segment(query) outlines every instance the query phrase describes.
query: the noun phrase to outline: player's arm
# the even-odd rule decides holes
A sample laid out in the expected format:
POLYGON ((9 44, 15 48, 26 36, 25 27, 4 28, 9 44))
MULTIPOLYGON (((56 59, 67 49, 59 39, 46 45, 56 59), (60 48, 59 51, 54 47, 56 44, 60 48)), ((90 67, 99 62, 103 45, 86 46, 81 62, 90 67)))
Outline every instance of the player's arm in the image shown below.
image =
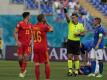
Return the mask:
POLYGON ((45 18, 44 24, 46 25, 46 32, 53 32, 53 27, 49 25, 49 24, 46 20, 45 18))
POLYGON ((65 8, 64 7, 64 11, 67 22, 68 24, 70 21, 70 19, 67 13, 67 9, 65 8))
POLYGON ((53 27, 49 25, 47 27, 47 32, 53 32, 53 27))
POLYGON ((75 34, 75 36, 79 37, 83 37, 85 34, 85 30, 83 24, 81 26, 80 33, 79 34, 75 34))
POLYGON ((95 49, 98 49, 100 43, 101 43, 103 35, 103 33, 99 33, 99 38, 97 43, 95 49))
POLYGON ((84 32, 81 32, 80 35, 82 38, 85 34, 85 30, 84 32))
POLYGON ((49 32, 53 32, 53 28, 51 27, 50 26, 49 32))
POLYGON ((17 26, 14 31, 14 37, 16 41, 18 47, 19 46, 20 48, 21 44, 21 43, 18 39, 18 30, 19 32, 18 26, 17 26))

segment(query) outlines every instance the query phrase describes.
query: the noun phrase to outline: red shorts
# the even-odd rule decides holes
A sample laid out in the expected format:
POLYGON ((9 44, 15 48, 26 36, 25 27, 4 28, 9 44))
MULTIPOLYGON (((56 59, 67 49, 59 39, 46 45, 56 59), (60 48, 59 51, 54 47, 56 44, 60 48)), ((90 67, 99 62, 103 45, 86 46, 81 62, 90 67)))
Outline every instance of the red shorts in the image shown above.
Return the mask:
POLYGON ((21 47, 18 47, 17 53, 19 54, 17 55, 22 55, 26 54, 29 55, 31 51, 31 50, 30 46, 26 45, 22 45, 21 47))
POLYGON ((49 61, 48 50, 44 49, 34 49, 34 58, 33 59, 36 64, 37 62, 40 63, 47 63, 49 61))

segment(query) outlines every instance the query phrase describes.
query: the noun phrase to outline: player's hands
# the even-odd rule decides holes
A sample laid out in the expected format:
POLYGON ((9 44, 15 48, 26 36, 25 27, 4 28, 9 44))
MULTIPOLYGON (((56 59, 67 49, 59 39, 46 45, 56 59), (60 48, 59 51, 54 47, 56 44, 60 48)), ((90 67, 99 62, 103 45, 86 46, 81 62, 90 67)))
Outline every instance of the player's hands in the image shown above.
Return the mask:
POLYGON ((82 33, 77 33, 79 34, 74 34, 75 37, 83 37, 85 35, 82 33))
POLYGON ((18 41, 16 41, 18 47, 21 47, 21 43, 18 39, 18 41))
POLYGON ((53 32, 53 27, 50 27, 49 31, 52 32, 53 32))

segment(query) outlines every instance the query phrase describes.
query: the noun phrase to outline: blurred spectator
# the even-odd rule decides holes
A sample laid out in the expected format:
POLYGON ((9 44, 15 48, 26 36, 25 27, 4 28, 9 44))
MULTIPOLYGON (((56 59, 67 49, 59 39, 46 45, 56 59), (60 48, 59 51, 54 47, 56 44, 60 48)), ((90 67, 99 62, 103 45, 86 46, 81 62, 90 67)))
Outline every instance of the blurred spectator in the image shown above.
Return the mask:
POLYGON ((69 0, 63 0, 63 7, 68 7, 69 0))
POLYGON ((87 15, 87 10, 82 7, 80 7, 79 10, 80 13, 84 15, 87 15))
POLYGON ((75 0, 71 0, 73 1, 69 1, 68 6, 68 10, 69 8, 68 12, 69 16, 71 16, 75 9, 76 4, 77 5, 75 0))
POLYGON ((62 5, 60 1, 61 0, 55 0, 53 3, 53 10, 54 14, 53 12, 54 17, 53 15, 55 22, 56 20, 59 21, 60 19, 61 11, 62 5))
POLYGON ((44 0, 44 4, 47 5, 48 5, 48 0, 44 0))
POLYGON ((83 24, 85 24, 85 18, 84 14, 80 13, 79 14, 79 22, 83 24))
POLYGON ((60 11, 61 7, 61 4, 59 0, 55 0, 53 4, 53 9, 55 13, 61 13, 61 9, 60 11))
POLYGON ((73 13, 79 14, 79 7, 77 6, 74 7, 74 12, 73 13))
POLYGON ((80 6, 79 2, 76 2, 76 5, 79 9, 80 7, 80 6))

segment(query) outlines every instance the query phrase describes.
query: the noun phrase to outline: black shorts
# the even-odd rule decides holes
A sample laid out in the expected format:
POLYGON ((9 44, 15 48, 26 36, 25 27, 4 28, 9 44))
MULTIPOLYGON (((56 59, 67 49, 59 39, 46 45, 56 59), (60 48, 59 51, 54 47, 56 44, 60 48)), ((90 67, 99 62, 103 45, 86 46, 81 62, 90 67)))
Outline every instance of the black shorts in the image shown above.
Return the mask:
POLYGON ((80 41, 76 41, 68 40, 67 45, 67 53, 70 54, 76 55, 80 55, 80 41))

